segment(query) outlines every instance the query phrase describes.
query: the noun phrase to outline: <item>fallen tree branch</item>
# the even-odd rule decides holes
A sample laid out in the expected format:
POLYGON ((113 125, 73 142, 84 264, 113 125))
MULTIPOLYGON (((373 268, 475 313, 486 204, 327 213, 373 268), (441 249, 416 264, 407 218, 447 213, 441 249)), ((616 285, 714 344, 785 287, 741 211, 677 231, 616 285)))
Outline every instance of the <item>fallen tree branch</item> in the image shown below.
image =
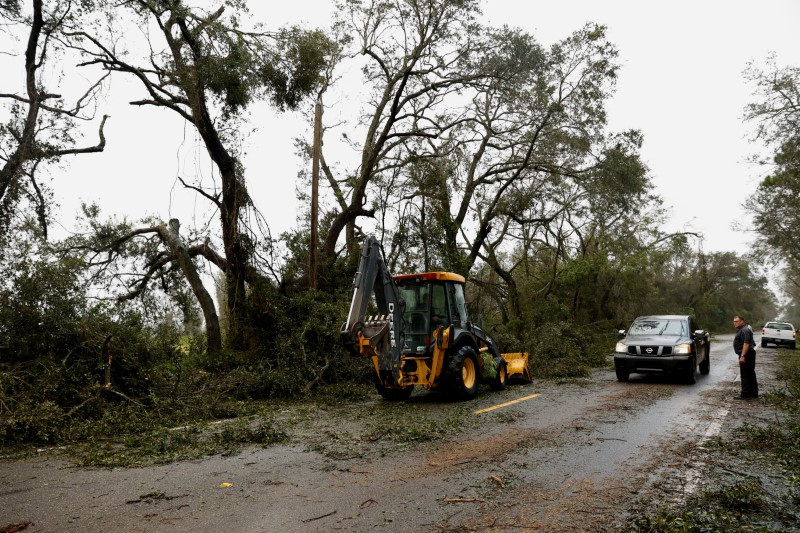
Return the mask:
POLYGON ((333 515, 337 513, 337 509, 333 511, 316 517, 303 520, 301 522, 306 523, 322 519, 323 518, 333 515))

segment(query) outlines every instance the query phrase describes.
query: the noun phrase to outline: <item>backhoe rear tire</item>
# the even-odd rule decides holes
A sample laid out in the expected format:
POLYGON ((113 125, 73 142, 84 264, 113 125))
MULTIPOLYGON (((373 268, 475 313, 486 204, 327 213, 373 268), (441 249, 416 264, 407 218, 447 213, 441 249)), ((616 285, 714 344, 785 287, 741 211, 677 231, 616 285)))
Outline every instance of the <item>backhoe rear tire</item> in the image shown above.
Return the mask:
POLYGON ((505 360, 500 357, 495 358, 496 370, 496 375, 490 382, 491 389, 495 391, 503 390, 506 386, 508 378, 507 364, 505 360))
POLYGON ((460 400, 467 400, 472 399, 477 395, 479 380, 477 358, 475 350, 471 346, 467 345, 462 347, 455 353, 451 356, 448 366, 448 389, 453 397, 460 400))
POLYGON ((407 400, 413 392, 415 386, 411 385, 403 388, 390 388, 384 387, 377 378, 375 381, 377 391, 385 400, 398 402, 407 400))

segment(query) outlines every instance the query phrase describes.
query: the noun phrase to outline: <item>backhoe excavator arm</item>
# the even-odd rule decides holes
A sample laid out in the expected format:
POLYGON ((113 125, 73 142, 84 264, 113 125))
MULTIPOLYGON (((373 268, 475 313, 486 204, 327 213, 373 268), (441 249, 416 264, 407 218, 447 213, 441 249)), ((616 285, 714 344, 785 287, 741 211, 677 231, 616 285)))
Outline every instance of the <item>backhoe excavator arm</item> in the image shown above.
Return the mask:
POLYGON ((388 271, 384 261, 382 248, 375 236, 367 236, 363 245, 359 267, 355 276, 353 297, 347 319, 340 332, 342 342, 354 352, 364 356, 377 356, 379 374, 382 382, 400 383, 400 357, 404 339, 402 324, 404 303, 401 298, 397 285, 388 271), (374 293, 379 315, 366 317, 370 297, 374 293))

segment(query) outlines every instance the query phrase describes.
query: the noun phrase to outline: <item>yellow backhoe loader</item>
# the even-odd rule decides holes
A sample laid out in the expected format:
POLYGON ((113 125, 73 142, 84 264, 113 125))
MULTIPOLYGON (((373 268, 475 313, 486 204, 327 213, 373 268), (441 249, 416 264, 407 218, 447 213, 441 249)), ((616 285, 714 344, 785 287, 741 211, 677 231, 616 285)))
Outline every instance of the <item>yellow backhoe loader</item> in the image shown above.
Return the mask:
POLYGON ((415 386, 445 390, 458 399, 471 399, 476 395, 480 382, 487 382, 495 391, 504 388, 510 377, 531 381, 527 353, 501 353, 492 338, 482 329, 469 321, 466 308, 464 276, 446 272, 432 272, 391 276, 386 266, 381 245, 374 236, 368 236, 364 243, 358 272, 355 277, 353 297, 347 320, 341 328, 341 340, 355 354, 371 358, 376 371, 376 385, 379 393, 387 400, 405 400, 411 395, 415 386), (373 291, 378 311, 376 315, 366 316, 373 291))

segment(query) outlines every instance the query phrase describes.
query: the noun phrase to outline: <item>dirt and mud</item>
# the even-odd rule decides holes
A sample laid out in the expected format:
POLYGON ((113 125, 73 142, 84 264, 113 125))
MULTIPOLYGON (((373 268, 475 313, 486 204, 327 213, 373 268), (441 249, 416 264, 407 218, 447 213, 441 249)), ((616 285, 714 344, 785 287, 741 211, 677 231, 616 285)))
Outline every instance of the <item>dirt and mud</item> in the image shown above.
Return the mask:
MULTIPOLYGON (((416 392, 409 402, 391 405, 381 400, 306 407, 302 423, 294 425, 288 444, 249 448, 234 456, 216 456, 152 467, 103 469, 74 467, 68 458, 49 450, 38 457, 0 463, 0 525, 25 524, 25 531, 335 531, 590 531, 622 528, 633 511, 661 502, 682 500, 701 488, 703 466, 695 451, 710 439, 729 433, 744 422, 776 415, 763 401, 745 402, 732 400, 739 389, 737 362, 730 348, 731 336, 719 336, 712 343, 710 376, 699 376, 696 385, 685 385, 670 377, 633 375, 629 383, 618 383, 611 367, 594 371, 591 379, 560 384, 547 382, 511 386, 502 392, 483 391, 474 402, 453 403, 437 393, 416 392), (529 400, 481 414, 475 411, 534 394, 529 400)), ((762 391, 768 390, 774 381, 774 349, 760 349, 757 370, 762 391)))

